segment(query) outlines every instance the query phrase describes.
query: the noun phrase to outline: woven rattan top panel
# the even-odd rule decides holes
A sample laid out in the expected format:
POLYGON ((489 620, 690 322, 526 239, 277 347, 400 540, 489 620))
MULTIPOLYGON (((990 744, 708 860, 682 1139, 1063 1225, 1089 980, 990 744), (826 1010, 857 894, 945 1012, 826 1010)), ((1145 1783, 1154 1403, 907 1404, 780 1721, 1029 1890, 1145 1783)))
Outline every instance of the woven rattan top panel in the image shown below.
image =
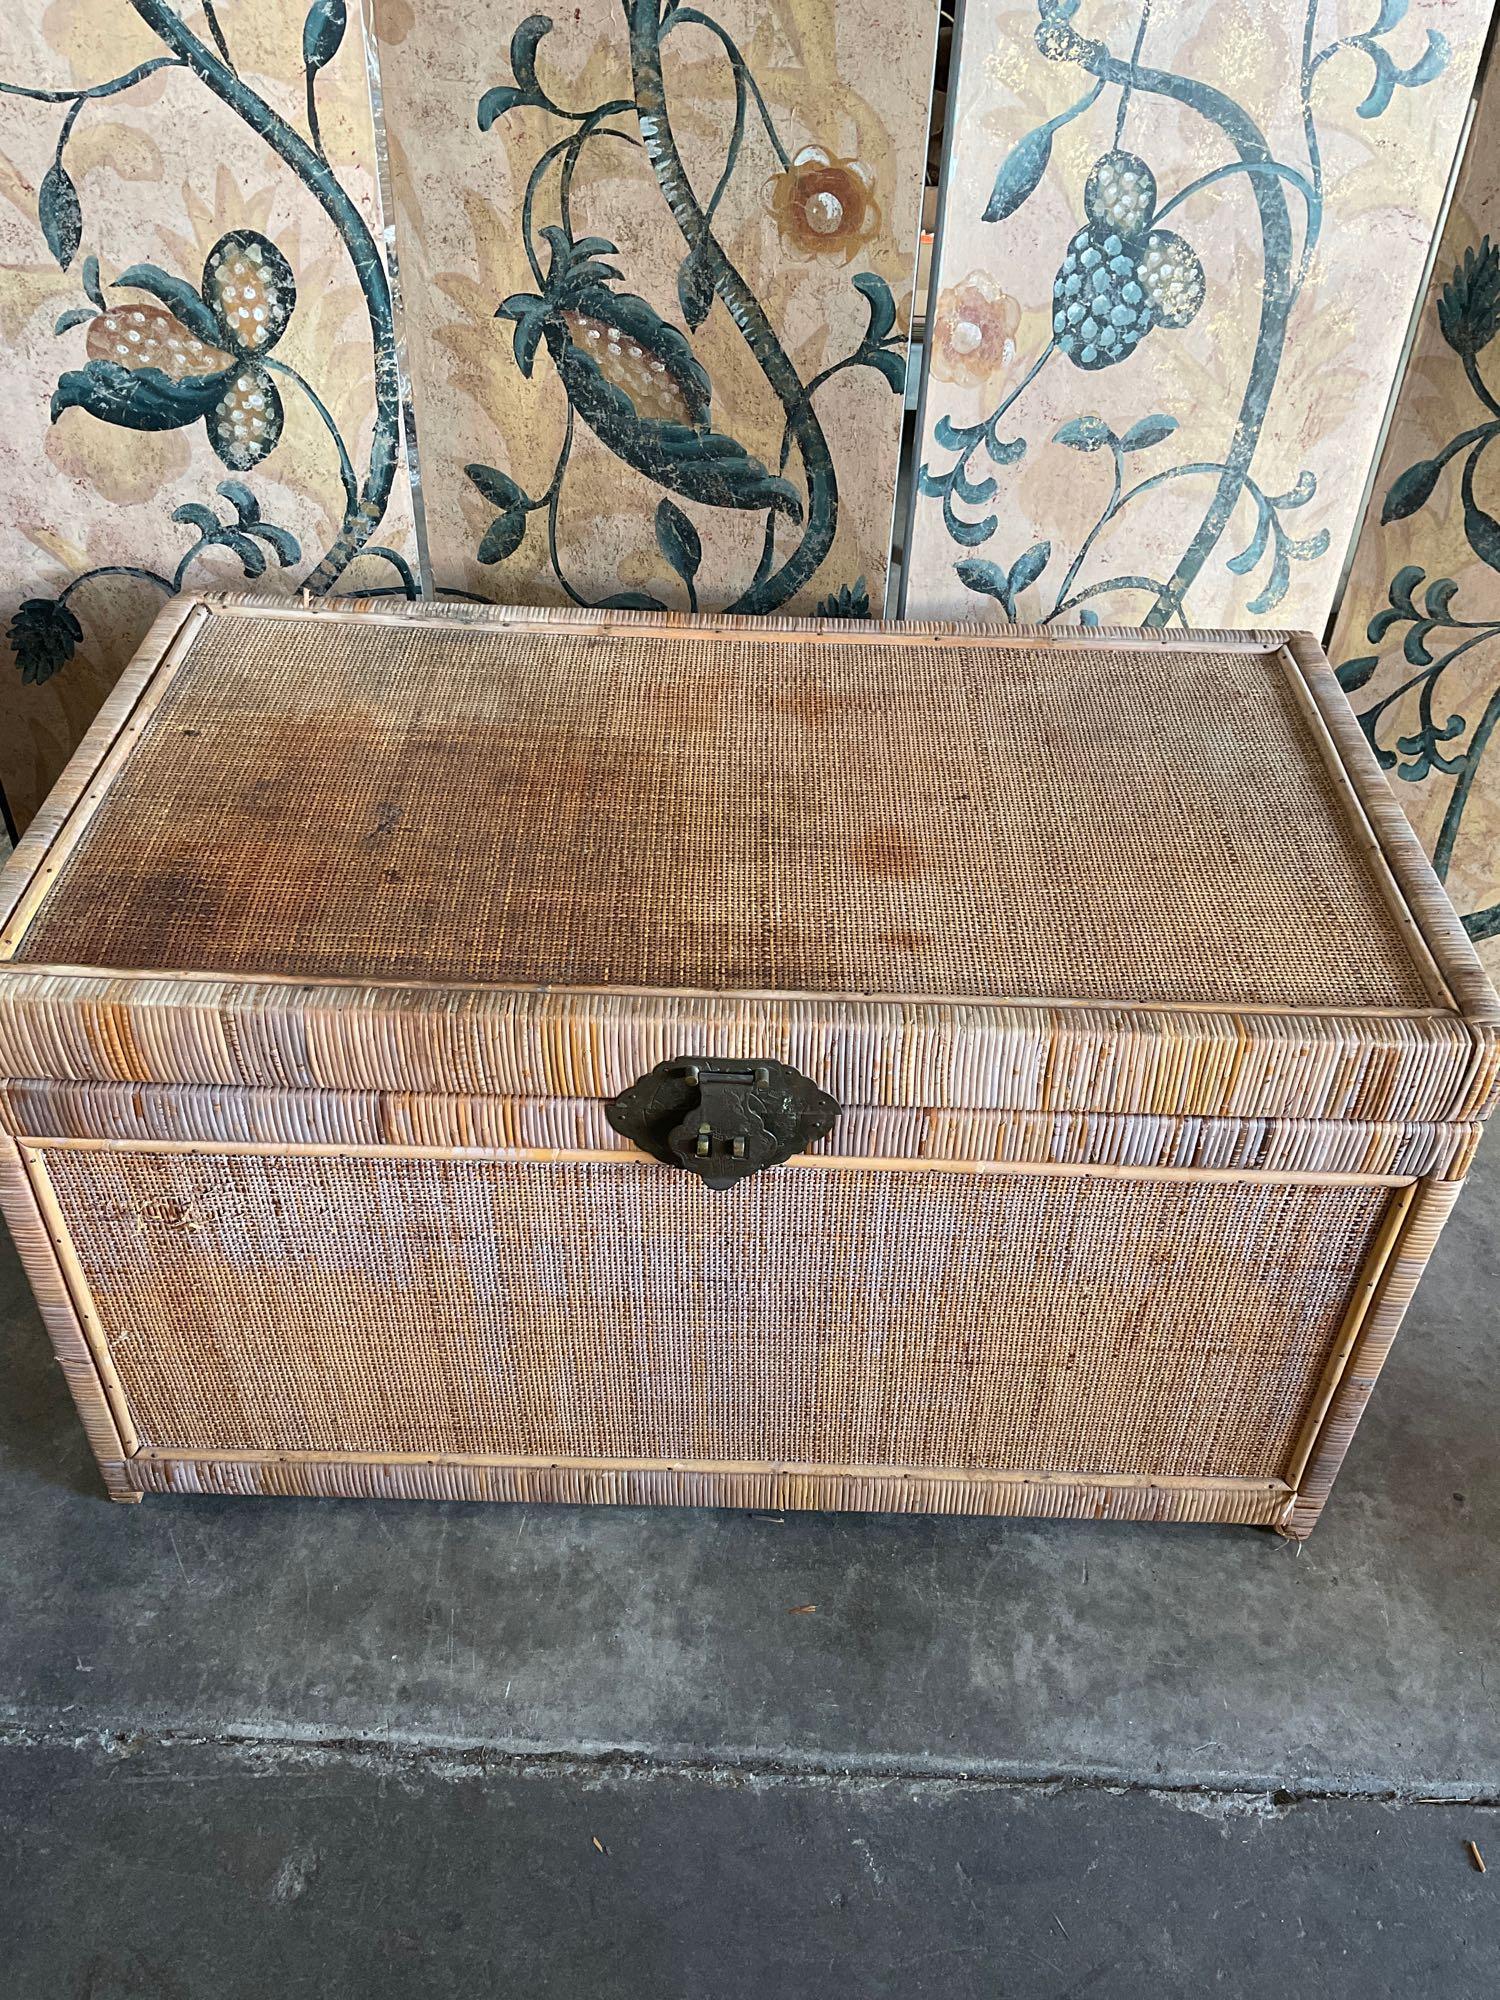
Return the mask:
POLYGON ((1390 1008, 1432 1000, 1281 655, 1244 649, 878 640, 738 631, 550 629, 455 620, 243 615, 210 615, 20 940, 19 961, 128 969, 439 982, 1390 1008))

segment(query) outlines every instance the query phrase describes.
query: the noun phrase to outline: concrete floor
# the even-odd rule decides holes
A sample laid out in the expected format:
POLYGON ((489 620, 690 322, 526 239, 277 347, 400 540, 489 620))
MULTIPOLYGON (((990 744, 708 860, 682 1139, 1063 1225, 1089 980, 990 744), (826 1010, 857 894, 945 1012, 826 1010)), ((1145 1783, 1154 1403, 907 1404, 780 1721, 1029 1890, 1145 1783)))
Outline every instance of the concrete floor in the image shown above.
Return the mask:
POLYGON ((1322 1526, 1300 1550, 1260 1531, 922 1519, 154 1499, 132 1510, 103 1503, 57 1370, 8 1247, 0 1268, 0 1988, 6 2000, 175 2000, 524 1993, 676 2000, 1016 1996, 1389 1995, 1494 1996, 1500 1986, 1500 1662, 1493 1656, 1500 1591, 1500 1386, 1494 1349, 1500 1294, 1500 1144, 1491 1140, 1414 1307, 1322 1526))

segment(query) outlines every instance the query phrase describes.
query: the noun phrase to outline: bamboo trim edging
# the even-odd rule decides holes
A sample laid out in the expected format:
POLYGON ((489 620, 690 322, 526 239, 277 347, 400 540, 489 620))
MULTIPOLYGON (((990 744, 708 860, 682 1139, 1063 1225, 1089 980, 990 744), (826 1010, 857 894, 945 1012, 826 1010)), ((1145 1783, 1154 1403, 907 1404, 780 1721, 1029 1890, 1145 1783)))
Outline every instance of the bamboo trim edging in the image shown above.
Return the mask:
POLYGON ((1345 1313, 1340 1329, 1283 1475, 1290 1489, 1298 1489, 1305 1469, 1400 1237, 1417 1191, 1415 1182, 1394 1194, 1381 1221, 1345 1313))
POLYGON ((574 1471, 663 1471, 677 1473, 762 1473, 790 1477, 882 1478, 909 1484, 960 1478, 971 1482, 1047 1486, 1089 1485, 1166 1491, 1251 1492, 1290 1496, 1294 1489, 1284 1478, 1236 1476, 1085 1472, 1066 1469, 988 1468, 969 1466, 906 1466, 867 1462, 843 1462, 626 1457, 589 1457, 539 1454, 282 1450, 209 1448, 150 1445, 132 1454, 143 1462, 181 1461, 286 1464, 337 1462, 406 1466, 470 1465, 519 1470, 574 1471))
MULTIPOLYGON (((25 1138, 20 1142, 29 1163, 45 1152, 134 1153, 205 1156, 340 1157, 453 1160, 480 1159, 515 1165, 590 1164, 659 1170, 662 1164, 643 1151, 553 1147, 422 1146, 329 1142, 176 1140, 149 1138, 25 1138)), ((1114 1180, 1268 1184, 1319 1187, 1411 1187, 1413 1175, 1326 1172, 1274 1168, 1140 1166, 1105 1163, 927 1158, 921 1157, 800 1154, 782 1163, 786 1168, 812 1171, 1005 1174, 1114 1180)))
POLYGON ((123 1435, 100 1374, 96 1355, 87 1338, 58 1253, 58 1239, 38 1203, 36 1187, 12 1138, 0 1131, 0 1203, 56 1355, 110 1498, 133 1502, 141 1496, 125 1475, 128 1458, 137 1441, 129 1428, 123 1435))
POLYGON ((50 1242, 82 1336, 87 1347, 127 1458, 140 1448, 140 1440, 131 1417, 125 1391, 111 1356, 109 1339, 99 1315, 43 1157, 39 1151, 23 1145, 18 1149, 31 1185, 36 1206, 50 1242))
POLYGON ((872 644, 1032 645, 1042 642, 1076 651, 1120 646, 1140 650, 1273 652, 1292 635, 1284 629, 1196 628, 1185 631, 1143 633, 1139 626, 1047 627, 1039 624, 977 625, 972 621, 861 620, 784 615, 752 616, 723 613, 663 612, 414 600, 397 605, 378 601, 277 599, 243 592, 204 592, 194 600, 229 615, 256 618, 326 619, 332 615, 390 627, 430 621, 488 629, 520 629, 594 632, 601 637, 701 634, 706 637, 730 636, 778 644, 790 637, 811 641, 855 639, 872 644))
POLYGON ((1328 1407, 1297 1474, 1297 1495, 1281 1531, 1291 1539, 1302 1539, 1312 1531, 1326 1503, 1414 1293, 1463 1184, 1426 1180, 1415 1186, 1371 1298, 1360 1319, 1352 1349, 1341 1372, 1328 1407))
POLYGON ((553 984, 499 980, 373 979, 358 975, 225 972, 203 967, 127 967, 16 960, 17 974, 44 979, 177 984, 210 983, 249 988, 277 988, 315 1005, 318 994, 354 992, 373 1001, 385 995, 430 994, 441 997, 524 994, 560 999, 611 998, 678 1001, 804 1003, 878 1007, 984 1009, 996 1012, 1050 1010, 1059 1012, 1154 1013, 1190 1016, 1239 1016, 1338 1022, 1367 1020, 1460 1021, 1465 1019, 1453 1001, 1423 1005, 1288 1004, 1284 1003, 1130 999, 1118 996, 1086 999, 1032 994, 860 992, 831 989, 778 989, 774 988, 553 984))
POLYGON ((490 1459, 481 1456, 421 1459, 359 1454, 171 1453, 157 1449, 131 1458, 127 1476, 139 1491, 555 1502, 579 1504, 636 1504, 986 1515, 1275 1525, 1285 1517, 1294 1497, 1280 1481, 1157 1479, 1142 1476, 982 1473, 961 1469, 906 1470, 714 1462, 490 1459))

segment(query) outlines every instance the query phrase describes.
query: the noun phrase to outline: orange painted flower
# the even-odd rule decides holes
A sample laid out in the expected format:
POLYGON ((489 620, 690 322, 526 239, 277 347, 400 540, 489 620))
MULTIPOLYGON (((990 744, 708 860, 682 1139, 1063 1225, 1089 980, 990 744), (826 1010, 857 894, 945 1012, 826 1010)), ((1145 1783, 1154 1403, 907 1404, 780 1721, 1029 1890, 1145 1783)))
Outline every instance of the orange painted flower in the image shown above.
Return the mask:
POLYGON ((769 207, 783 241, 801 256, 835 256, 846 263, 881 228, 881 214, 873 192, 874 178, 870 170, 857 160, 842 159, 816 146, 804 148, 769 185, 769 207))
POLYGON ((988 273, 978 270, 941 292, 937 303, 932 334, 933 368, 938 375, 950 381, 984 383, 1007 369, 1015 358, 1015 335, 1020 321, 1020 308, 988 273))

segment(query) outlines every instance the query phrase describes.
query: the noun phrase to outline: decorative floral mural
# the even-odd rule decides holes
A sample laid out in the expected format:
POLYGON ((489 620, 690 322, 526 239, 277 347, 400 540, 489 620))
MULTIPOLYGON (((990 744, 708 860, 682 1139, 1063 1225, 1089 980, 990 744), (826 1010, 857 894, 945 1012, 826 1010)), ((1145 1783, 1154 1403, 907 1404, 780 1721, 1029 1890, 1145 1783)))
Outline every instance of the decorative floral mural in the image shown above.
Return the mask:
POLYGON ((1488 16, 1487 0, 1177 0, 969 1, 964 21, 906 594, 908 614, 1227 627, 1275 623, 1321 629, 1330 610, 1458 135, 1488 16))
POLYGON ((30 818, 160 604, 180 589, 222 586, 416 591, 409 497, 404 476, 395 327, 377 189, 375 140, 359 10, 342 0, 217 0, 57 0, 10 10, 0 25, 0 175, 7 426, 0 448, 0 533, 5 547, 5 650, 0 650, 0 783, 18 823, 30 818))
POLYGON ((1402 803, 1492 973, 1500 968, 1500 758, 1492 747, 1500 711, 1500 386, 1500 87, 1493 71, 1486 82, 1330 646, 1340 679, 1402 803))
POLYGON ((506 600, 738 610, 881 609, 888 562, 937 7, 903 0, 703 0, 590 0, 555 17, 474 8, 467 0, 377 0, 382 83, 400 216, 428 539, 437 584, 506 600))

